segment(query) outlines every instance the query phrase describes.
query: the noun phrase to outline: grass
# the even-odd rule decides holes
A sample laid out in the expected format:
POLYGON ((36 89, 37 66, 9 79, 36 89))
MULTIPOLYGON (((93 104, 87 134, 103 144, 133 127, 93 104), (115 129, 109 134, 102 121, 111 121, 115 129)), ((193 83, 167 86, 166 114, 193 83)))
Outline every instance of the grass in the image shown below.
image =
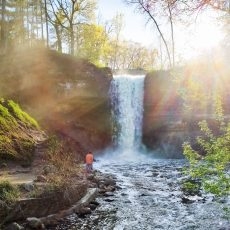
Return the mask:
POLYGON ((5 180, 6 181, 1 181, 0 184, 0 200, 1 200, 6 203, 9 204, 15 201, 19 198, 20 194, 19 190, 16 186, 12 185, 9 181, 5 180))

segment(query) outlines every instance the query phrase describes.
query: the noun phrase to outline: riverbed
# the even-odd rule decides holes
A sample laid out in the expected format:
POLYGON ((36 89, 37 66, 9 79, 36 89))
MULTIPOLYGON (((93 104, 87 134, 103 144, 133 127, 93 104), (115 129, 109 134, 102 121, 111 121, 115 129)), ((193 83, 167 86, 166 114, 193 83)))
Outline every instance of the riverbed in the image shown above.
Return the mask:
POLYGON ((58 226, 54 229, 70 229, 117 230, 156 230, 161 229, 166 230, 188 230, 192 229, 203 230, 230 230, 229 215, 223 210, 230 207, 230 202, 229 198, 225 198, 217 199, 209 194, 202 194, 202 196, 197 196, 189 197, 189 202, 182 202, 184 195, 181 189, 180 183, 185 177, 182 172, 185 162, 184 160, 154 160, 150 159, 146 161, 122 162, 110 162, 100 161, 95 164, 95 168, 105 173, 110 173, 116 177, 118 189, 113 193, 106 197, 98 197, 97 200, 100 204, 96 210, 90 215, 84 218, 80 218, 75 215, 70 216, 58 226))

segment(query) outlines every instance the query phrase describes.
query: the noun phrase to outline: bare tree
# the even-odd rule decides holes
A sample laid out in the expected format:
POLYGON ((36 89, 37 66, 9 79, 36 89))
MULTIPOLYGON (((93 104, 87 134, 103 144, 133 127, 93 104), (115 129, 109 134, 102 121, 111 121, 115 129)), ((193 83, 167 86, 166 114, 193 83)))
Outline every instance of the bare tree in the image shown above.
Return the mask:
MULTIPOLYGON (((156 17, 156 11, 158 11, 159 10, 157 6, 157 3, 160 1, 154 0, 125 0, 128 4, 132 4, 136 5, 137 9, 144 14, 147 15, 149 21, 152 21, 156 27, 156 28, 159 33, 165 47, 168 58, 170 69, 173 65, 172 60, 168 43, 161 29, 156 17)), ((170 6, 169 8, 170 10, 171 5, 168 6, 170 6)), ((172 20, 171 21, 172 23, 172 20)), ((172 31, 173 33, 173 30, 172 31)))

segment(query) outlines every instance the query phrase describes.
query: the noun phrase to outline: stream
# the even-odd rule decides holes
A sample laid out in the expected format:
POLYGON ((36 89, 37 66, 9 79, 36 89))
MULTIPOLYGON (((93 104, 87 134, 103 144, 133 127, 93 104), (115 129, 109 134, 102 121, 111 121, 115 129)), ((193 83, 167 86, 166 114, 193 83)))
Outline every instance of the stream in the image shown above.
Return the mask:
POLYGON ((117 179, 117 184, 119 188, 109 197, 99 197, 97 199, 100 204, 96 210, 90 216, 83 218, 79 218, 75 215, 70 216, 60 225, 55 229, 80 229, 84 230, 88 229, 97 230, 148 230, 152 229, 156 230, 160 229, 169 230, 188 230, 192 229, 203 230, 230 230, 230 222, 222 208, 230 207, 230 200, 225 198, 217 200, 212 195, 207 195, 190 197, 192 203, 182 203, 183 194, 180 188, 180 181, 185 177, 181 172, 184 165, 184 160, 149 160, 148 162, 110 163, 96 163, 94 167, 103 172, 115 175, 117 179))

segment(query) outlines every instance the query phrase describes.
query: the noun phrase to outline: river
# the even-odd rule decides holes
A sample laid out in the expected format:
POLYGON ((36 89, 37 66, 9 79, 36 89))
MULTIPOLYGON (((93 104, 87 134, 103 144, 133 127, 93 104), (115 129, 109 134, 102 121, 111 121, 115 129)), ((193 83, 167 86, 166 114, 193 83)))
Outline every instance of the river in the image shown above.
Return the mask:
POLYGON ((181 189, 181 181, 186 177, 182 174, 182 170, 185 165, 185 160, 178 160, 154 159, 154 154, 146 155, 144 146, 142 144, 142 131, 144 76, 118 75, 113 78, 110 91, 112 106, 113 127, 114 129, 113 141, 114 145, 111 150, 105 151, 105 155, 96 162, 94 167, 104 173, 111 174, 116 177, 118 189, 114 193, 107 197, 98 197, 99 206, 91 215, 84 218, 78 218, 77 215, 72 215, 54 229, 97 230, 193 230, 230 230, 230 216, 222 209, 230 207, 230 200, 226 198, 218 199, 208 194, 202 194, 202 196, 197 196, 185 197, 181 189), (187 199, 187 203, 183 201, 187 199))
POLYGON ((96 168, 105 173, 113 174, 116 177, 118 188, 110 197, 101 197, 97 198, 100 205, 91 215, 85 218, 79 218, 75 215, 69 216, 64 223, 55 229, 110 230, 156 230, 160 229, 165 230, 230 230, 230 223, 223 209, 230 206, 230 200, 225 198, 217 199, 210 195, 204 193, 201 197, 196 196, 190 197, 192 203, 183 203, 182 199, 184 195, 180 188, 180 183, 184 176, 181 171, 184 165, 184 160, 158 160, 149 159, 147 162, 143 161, 126 162, 122 163, 114 162, 99 162, 95 164, 96 168))

